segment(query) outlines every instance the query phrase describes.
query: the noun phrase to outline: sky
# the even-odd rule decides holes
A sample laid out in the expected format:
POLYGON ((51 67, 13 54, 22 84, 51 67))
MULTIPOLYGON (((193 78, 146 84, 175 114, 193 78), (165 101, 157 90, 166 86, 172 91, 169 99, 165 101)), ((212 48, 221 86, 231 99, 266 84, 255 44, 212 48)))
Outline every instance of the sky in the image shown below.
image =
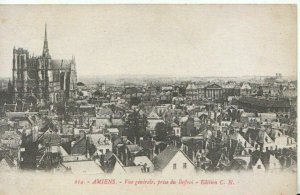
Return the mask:
POLYGON ((150 75, 195 76, 201 77, 214 76, 243 76, 254 75, 263 76, 281 73, 285 76, 291 76, 296 75, 297 59, 297 13, 295 5, 33 5, 21 5, 7 6, 1 5, 0 10, 0 77, 11 77, 13 47, 23 47, 36 56, 42 54, 45 23, 47 23, 48 43, 52 59, 71 59, 73 54, 76 59, 78 76, 115 75, 133 74, 150 75))

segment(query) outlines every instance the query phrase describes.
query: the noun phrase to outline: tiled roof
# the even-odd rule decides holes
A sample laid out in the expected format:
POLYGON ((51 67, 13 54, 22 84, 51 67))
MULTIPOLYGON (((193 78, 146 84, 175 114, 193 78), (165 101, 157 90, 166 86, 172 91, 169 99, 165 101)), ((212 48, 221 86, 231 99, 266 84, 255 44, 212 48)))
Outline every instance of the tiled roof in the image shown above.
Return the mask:
POLYGON ((154 162, 154 164, 155 168, 161 170, 165 168, 171 160, 176 154, 180 149, 174 146, 168 146, 168 147, 155 157, 154 162))

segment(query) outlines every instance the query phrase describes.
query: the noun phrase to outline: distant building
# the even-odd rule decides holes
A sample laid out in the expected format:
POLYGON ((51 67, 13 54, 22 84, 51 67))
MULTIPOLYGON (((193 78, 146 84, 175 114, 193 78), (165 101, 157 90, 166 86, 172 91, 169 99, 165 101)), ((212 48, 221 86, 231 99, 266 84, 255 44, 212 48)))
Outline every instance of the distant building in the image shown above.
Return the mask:
POLYGON ((243 97, 238 100, 239 109, 240 108, 241 108, 245 110, 247 112, 260 112, 264 113, 271 112, 289 112, 290 110, 290 103, 288 99, 283 99, 279 100, 273 99, 260 98, 252 97, 243 97))
POLYGON ((14 100, 21 99, 26 100, 30 97, 34 97, 36 99, 44 99, 48 100, 53 103, 58 101, 61 98, 67 98, 75 96, 75 92, 77 80, 75 57, 69 60, 65 60, 61 59, 57 60, 53 60, 50 54, 48 46, 47 34, 47 30, 45 26, 45 36, 44 41, 43 52, 41 56, 30 56, 28 50, 21 48, 16 49, 16 48, 13 49, 12 86, 11 86, 14 92, 14 100))
POLYGON ((204 88, 205 90, 205 97, 209 99, 214 99, 214 100, 219 98, 223 96, 223 89, 220 85, 214 84, 210 85, 209 85, 204 88))
POLYGON ((245 96, 252 94, 251 93, 252 88, 251 87, 249 84, 250 83, 243 83, 243 84, 240 89, 240 95, 245 96))

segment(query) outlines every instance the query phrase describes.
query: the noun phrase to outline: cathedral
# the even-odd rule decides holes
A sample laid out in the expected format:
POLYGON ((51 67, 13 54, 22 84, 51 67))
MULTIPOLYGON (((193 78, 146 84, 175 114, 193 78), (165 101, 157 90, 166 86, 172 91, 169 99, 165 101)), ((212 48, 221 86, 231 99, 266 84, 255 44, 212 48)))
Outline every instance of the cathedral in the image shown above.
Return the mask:
POLYGON ((45 31, 44 40, 43 51, 41 56, 34 56, 29 54, 28 50, 21 48, 16 49, 14 46, 13 52, 12 83, 10 84, 13 92, 14 101, 21 100, 28 102, 32 100, 39 100, 43 99, 51 103, 55 103, 61 100, 66 100, 76 96, 77 76, 75 58, 73 55, 71 59, 52 59, 48 46, 47 33, 47 28, 45 24, 45 31))

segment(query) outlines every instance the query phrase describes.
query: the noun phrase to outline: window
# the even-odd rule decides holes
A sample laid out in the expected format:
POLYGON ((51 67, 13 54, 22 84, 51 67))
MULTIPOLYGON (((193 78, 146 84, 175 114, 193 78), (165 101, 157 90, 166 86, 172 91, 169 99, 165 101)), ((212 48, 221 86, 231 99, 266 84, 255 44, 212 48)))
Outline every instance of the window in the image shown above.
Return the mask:
POLYGON ((176 163, 173 164, 173 168, 175 171, 176 167, 176 163))
POLYGON ((106 149, 106 153, 109 152, 109 149, 106 149))
POLYGON ((261 169, 261 165, 258 165, 257 168, 260 169, 261 169))
POLYGON ((184 169, 187 168, 187 163, 183 163, 183 167, 184 169))

